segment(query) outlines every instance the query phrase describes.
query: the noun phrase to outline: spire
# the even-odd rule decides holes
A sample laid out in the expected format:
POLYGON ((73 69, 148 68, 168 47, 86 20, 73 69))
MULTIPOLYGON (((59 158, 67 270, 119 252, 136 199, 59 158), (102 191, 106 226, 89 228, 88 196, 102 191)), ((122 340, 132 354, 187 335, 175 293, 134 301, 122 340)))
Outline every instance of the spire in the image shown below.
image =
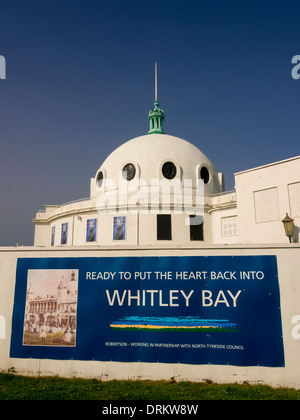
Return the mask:
POLYGON ((150 122, 150 129, 148 133, 149 134, 165 134, 164 130, 163 129, 163 121, 165 117, 164 112, 163 110, 159 108, 159 106, 157 94, 157 64, 155 61, 155 98, 154 107, 149 113, 148 118, 150 122))

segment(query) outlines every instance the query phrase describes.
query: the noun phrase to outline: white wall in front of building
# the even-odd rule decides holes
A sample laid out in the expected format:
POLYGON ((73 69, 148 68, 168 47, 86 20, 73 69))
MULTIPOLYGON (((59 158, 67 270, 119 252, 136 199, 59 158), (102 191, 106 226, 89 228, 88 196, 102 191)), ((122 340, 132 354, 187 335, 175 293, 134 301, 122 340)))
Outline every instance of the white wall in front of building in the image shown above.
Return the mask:
POLYGON ((300 269, 300 246, 297 244, 287 245, 255 246, 208 246, 200 248, 196 247, 182 247, 177 249, 165 247, 153 247, 147 250, 143 247, 125 247, 117 249, 113 247, 106 247, 101 250, 97 247, 60 248, 50 247, 42 249, 28 247, 16 248, 0 248, 0 307, 1 325, 5 324, 5 334, 1 331, 0 340, 0 370, 6 371, 14 367, 17 373, 28 375, 58 375, 66 377, 95 377, 103 380, 114 379, 169 379, 173 377, 177 380, 202 381, 207 378, 220 383, 239 382, 262 383, 274 386, 283 386, 300 388, 300 345, 299 328, 295 322, 300 316, 299 306, 300 296, 300 284, 298 280, 300 269), (215 365, 197 365, 149 363, 128 363, 64 360, 32 359, 18 359, 9 357, 15 281, 17 258, 65 257, 83 257, 154 256, 156 255, 174 256, 249 255, 277 255, 278 273, 280 291, 285 361, 285 367, 272 368, 255 366, 243 367, 215 365))

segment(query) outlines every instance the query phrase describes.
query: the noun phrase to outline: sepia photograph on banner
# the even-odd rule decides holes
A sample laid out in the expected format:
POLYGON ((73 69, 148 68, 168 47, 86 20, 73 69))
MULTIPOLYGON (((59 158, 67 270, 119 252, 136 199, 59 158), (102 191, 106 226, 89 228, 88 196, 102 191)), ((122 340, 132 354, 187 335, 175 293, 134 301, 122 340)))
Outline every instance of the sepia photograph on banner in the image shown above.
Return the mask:
POLYGON ((26 302, 24 321, 24 326, 23 345, 54 346, 75 346, 76 340, 76 327, 77 307, 78 285, 78 270, 61 269, 63 270, 49 269, 51 270, 28 270, 26 302))

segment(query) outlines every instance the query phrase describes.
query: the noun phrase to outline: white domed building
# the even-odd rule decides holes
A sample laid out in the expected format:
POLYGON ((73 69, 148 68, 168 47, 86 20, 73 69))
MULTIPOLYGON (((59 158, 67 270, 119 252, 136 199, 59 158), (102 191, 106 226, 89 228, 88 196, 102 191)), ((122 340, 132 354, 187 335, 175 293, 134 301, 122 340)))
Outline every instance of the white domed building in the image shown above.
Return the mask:
MULTIPOLYGON (((35 225, 34 246, 89 246, 104 247, 109 246, 120 247, 133 246, 156 247, 198 247, 214 244, 271 243, 285 242, 281 220, 288 211, 297 222, 300 217, 300 156, 235 174, 235 191, 224 192, 224 177, 200 150, 188 141, 166 134, 163 129, 164 113, 155 99, 154 107, 149 113, 150 129, 147 135, 141 136, 128 141, 112 152, 97 170, 90 184, 90 197, 62 205, 46 206, 44 211, 39 211, 33 221, 35 225)), ((294 241, 298 241, 299 231, 295 230, 294 241)))
POLYGON ((163 125, 164 113, 155 101, 153 110, 149 111, 150 129, 148 134, 128 141, 112 152, 100 166, 90 184, 90 198, 57 206, 45 206, 45 212, 38 212, 34 220, 35 226, 35 246, 118 245, 154 245, 168 242, 168 245, 188 245, 191 241, 204 242, 211 242, 211 231, 208 211, 210 206, 205 202, 204 197, 222 193, 224 189, 222 174, 217 172, 210 160, 196 147, 188 141, 163 133, 163 125))

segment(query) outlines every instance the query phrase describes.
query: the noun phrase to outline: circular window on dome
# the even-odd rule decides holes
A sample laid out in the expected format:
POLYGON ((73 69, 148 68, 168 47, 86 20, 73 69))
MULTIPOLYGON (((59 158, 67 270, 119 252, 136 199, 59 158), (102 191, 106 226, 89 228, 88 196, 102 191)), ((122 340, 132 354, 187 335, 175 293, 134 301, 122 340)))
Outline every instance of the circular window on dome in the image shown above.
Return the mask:
POLYGON ((136 168, 135 167, 132 163, 129 163, 125 165, 122 171, 123 178, 128 181, 132 180, 135 176, 136 172, 136 168))
POLYGON ((104 176, 102 171, 100 171, 97 175, 96 179, 96 183, 98 188, 102 188, 101 187, 103 183, 104 176))
POLYGON ((208 170, 205 166, 203 166, 200 171, 200 177, 203 181, 205 185, 206 184, 209 182, 210 178, 210 174, 208 170))
POLYGON ((168 162, 170 161, 166 162, 165 162, 162 167, 162 172, 163 176, 167 179, 171 179, 175 178, 177 172, 176 167, 173 162, 168 162))

